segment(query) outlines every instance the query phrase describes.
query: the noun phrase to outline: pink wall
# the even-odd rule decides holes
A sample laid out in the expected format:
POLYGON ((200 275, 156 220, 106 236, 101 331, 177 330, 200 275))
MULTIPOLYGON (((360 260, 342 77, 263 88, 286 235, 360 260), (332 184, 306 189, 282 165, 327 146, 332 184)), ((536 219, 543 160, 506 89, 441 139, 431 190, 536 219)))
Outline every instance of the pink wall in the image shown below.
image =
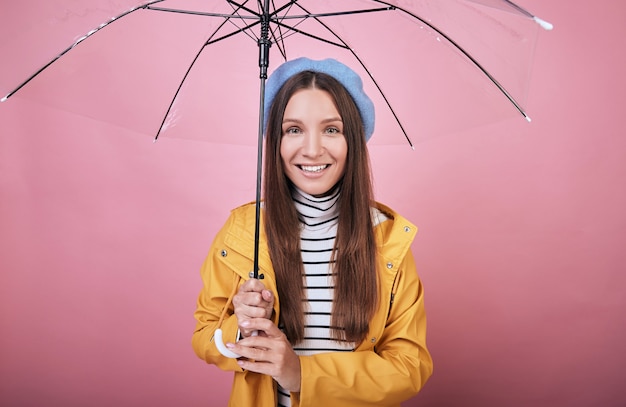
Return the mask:
MULTIPOLYGON (((624 115, 626 7, 620 0, 523 1, 519 3, 555 24, 554 32, 541 32, 528 107, 533 123, 515 119, 418 144, 415 152, 401 146, 372 146, 378 198, 399 210, 421 227, 414 249, 427 293, 429 342, 435 361, 435 374, 422 393, 404 406, 554 407, 623 406, 626 402, 622 376, 625 365, 626 253, 626 139, 618 118, 624 115)), ((0 106, 0 406, 105 406, 218 406, 226 403, 231 376, 197 360, 190 347, 195 299, 200 286, 198 271, 213 235, 226 217, 229 208, 253 199, 254 148, 166 138, 155 144, 136 133, 50 108, 19 96, 0 106)))

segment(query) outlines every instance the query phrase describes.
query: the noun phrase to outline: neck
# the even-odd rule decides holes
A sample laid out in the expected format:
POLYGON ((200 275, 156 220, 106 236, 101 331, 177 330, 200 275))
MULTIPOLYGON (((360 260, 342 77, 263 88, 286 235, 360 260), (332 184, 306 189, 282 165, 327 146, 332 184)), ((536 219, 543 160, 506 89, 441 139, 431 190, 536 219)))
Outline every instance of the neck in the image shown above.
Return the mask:
POLYGON ((301 222, 309 226, 336 220, 339 208, 337 204, 340 194, 339 189, 334 190, 331 194, 320 197, 310 195, 294 187, 292 193, 292 197, 297 211, 300 217, 301 222))

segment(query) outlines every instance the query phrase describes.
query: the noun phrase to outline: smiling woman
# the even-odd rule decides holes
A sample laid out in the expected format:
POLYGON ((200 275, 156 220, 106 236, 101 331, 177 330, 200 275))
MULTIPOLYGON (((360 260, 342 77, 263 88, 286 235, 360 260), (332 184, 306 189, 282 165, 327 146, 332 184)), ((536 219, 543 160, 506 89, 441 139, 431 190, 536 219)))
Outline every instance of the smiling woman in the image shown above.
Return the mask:
POLYGON ((343 135, 343 123, 332 98, 328 92, 314 88, 296 91, 286 106, 282 125, 283 135, 280 145, 280 154, 282 158, 285 174, 294 185, 305 193, 316 196, 325 194, 335 186, 343 175, 347 153, 346 139, 343 135))
POLYGON ((193 345, 198 357, 225 370, 235 371, 230 405, 283 406, 311 406, 326 403, 345 406, 396 406, 418 392, 432 373, 432 361, 426 346, 426 322, 422 288, 410 249, 416 229, 408 220, 373 199, 367 141, 374 131, 374 107, 363 90, 360 78, 348 67, 332 59, 317 61, 301 58, 282 64, 267 81, 264 190, 263 225, 259 246, 260 279, 251 278, 255 205, 251 204, 235 209, 215 239, 202 270, 204 286, 199 296, 193 345), (228 350, 241 357, 236 360, 225 356, 216 346, 223 334, 228 350))

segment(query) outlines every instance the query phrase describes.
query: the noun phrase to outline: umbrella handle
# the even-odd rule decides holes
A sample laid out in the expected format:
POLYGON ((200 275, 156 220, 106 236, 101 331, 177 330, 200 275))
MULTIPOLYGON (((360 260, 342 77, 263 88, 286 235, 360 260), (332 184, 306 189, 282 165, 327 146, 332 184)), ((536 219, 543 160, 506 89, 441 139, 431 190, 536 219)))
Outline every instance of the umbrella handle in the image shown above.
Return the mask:
POLYGON ((222 334, 222 330, 219 328, 215 330, 214 337, 214 341, 219 352, 224 356, 230 358, 236 358, 234 359, 240 358, 240 355, 239 355, 234 352, 233 352, 226 347, 223 342, 222 334))
MULTIPOLYGON (((233 358, 237 359, 241 357, 241 356, 230 350, 224 345, 223 340, 223 335, 222 331, 219 327, 214 334, 214 341, 219 352, 224 356, 229 358, 233 358)), ((258 336, 258 331, 253 331, 250 336, 258 336)))

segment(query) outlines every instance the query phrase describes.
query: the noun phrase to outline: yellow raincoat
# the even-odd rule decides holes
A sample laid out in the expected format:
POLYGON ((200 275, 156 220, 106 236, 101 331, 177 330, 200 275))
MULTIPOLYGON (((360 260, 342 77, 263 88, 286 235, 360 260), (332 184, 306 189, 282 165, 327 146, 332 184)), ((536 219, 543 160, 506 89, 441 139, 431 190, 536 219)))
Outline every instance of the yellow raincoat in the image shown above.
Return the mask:
MULTIPOLYGON (((426 346, 426 322, 422 286, 417 274, 410 246, 417 231, 415 226, 387 207, 377 203, 378 208, 390 218, 375 228, 378 250, 378 268, 380 275, 380 306, 370 323, 370 330, 366 339, 352 352, 334 352, 300 357, 301 369, 301 392, 291 394, 292 406, 340 406, 344 407, 385 406, 396 406, 417 393, 432 373, 432 360, 426 346)), ((212 340, 224 308, 229 304, 221 327, 225 342, 235 342, 238 329, 237 320, 230 302, 238 286, 246 280, 253 267, 253 252, 255 204, 247 204, 234 210, 224 226, 216 236, 202 269, 203 288, 199 296, 195 317, 197 322, 191 345, 200 358, 225 370, 235 371, 229 406, 277 407, 276 384, 270 376, 242 370, 234 360, 221 356, 212 340)), ((259 268, 264 277, 262 281, 268 289, 273 290, 275 299, 273 321, 277 324, 280 311, 275 278, 269 256, 266 237, 261 226, 259 253, 259 268)))

